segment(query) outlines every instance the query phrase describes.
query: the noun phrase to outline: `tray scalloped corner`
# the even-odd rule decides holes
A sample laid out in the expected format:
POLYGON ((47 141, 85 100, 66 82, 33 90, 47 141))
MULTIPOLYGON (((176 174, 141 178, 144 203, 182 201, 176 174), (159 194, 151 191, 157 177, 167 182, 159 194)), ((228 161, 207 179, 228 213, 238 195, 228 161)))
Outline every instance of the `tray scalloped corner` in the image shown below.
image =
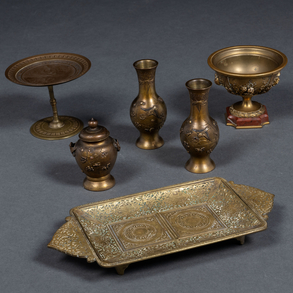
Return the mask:
POLYGON ((122 274, 129 264, 151 258, 197 247, 229 239, 236 238, 243 245, 245 235, 261 231, 267 228, 267 215, 272 209, 274 195, 249 186, 235 184, 220 178, 208 178, 208 179, 193 181, 103 201, 76 207, 70 210, 70 217, 66 218, 67 222, 58 229, 48 247, 55 249, 73 256, 87 258, 88 262, 96 261, 101 267, 115 267, 118 274, 122 274))

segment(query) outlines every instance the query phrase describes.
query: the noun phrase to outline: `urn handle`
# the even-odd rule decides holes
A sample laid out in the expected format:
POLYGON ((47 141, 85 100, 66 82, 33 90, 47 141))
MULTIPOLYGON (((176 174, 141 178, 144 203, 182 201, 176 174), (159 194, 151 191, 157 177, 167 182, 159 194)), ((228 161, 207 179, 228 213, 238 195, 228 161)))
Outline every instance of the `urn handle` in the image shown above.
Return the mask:
POLYGON ((113 139, 113 144, 117 151, 120 151, 121 148, 119 143, 117 139, 113 139))
POLYGON ((76 151, 77 147, 76 149, 76 144, 71 142, 69 146, 70 148, 70 150, 73 156, 75 157, 76 155, 76 151))

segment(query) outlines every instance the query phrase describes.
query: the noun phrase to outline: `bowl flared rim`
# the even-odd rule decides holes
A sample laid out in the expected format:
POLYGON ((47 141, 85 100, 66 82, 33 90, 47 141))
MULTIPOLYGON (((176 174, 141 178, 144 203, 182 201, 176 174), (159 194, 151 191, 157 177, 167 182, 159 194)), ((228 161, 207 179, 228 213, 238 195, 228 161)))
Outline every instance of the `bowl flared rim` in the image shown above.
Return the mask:
POLYGON ((224 48, 216 51, 209 56, 207 61, 209 66, 215 71, 224 75, 239 77, 258 77, 265 76, 280 72, 286 65, 288 61, 288 59, 285 54, 275 49, 270 48, 268 47, 252 45, 241 45, 239 46, 233 46, 224 48), (214 57, 223 52, 232 50, 237 49, 249 49, 247 48, 265 50, 273 52, 277 54, 282 58, 283 62, 277 67, 273 70, 268 71, 254 74, 245 74, 235 73, 219 69, 219 68, 214 65, 213 61, 214 57))

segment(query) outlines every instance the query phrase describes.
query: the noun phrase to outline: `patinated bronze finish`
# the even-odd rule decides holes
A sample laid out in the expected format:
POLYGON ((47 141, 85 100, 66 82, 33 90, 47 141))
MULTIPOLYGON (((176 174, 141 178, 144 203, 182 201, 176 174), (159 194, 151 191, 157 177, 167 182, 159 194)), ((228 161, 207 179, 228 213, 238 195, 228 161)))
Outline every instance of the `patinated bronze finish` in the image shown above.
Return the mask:
POLYGON ((137 72, 139 83, 139 93, 135 100, 131 103, 130 113, 131 121, 140 132, 140 137, 137 139, 136 144, 139 148, 146 149, 155 149, 160 147, 165 143, 159 134, 159 130, 163 125, 166 119, 167 111, 166 106, 162 98, 157 95, 155 88, 155 72, 158 65, 158 61, 148 59, 137 60, 133 65, 137 72))
POLYGON ((117 140, 109 136, 109 132, 105 127, 98 125, 98 121, 92 118, 88 123, 89 126, 83 129, 79 135, 80 139, 75 143, 70 142, 70 149, 72 154, 75 158, 77 163, 81 169, 86 175, 83 185, 85 189, 92 191, 103 191, 112 188, 115 184, 115 179, 110 173, 115 163, 117 157, 117 153, 120 149, 120 146, 117 140))
POLYGON ((259 128, 269 123, 266 107, 260 103, 250 100, 254 96, 268 92, 272 87, 278 84, 279 80, 280 72, 287 64, 287 57, 279 51, 270 48, 258 46, 235 46, 222 49, 215 52, 209 56, 208 61, 209 66, 215 71, 215 84, 224 86, 227 91, 235 95, 240 95, 243 99, 243 101, 235 103, 227 109, 226 123, 237 128, 259 128))
POLYGON ((210 154, 217 145, 219 138, 219 131, 217 123, 214 119, 209 116, 208 109, 208 97, 209 91, 212 85, 212 82, 206 79, 198 78, 197 79, 193 79, 186 82, 186 86, 189 91, 190 97, 190 115, 183 123, 180 130, 180 138, 184 147, 190 155, 190 159, 186 162, 185 168, 189 171, 195 173, 206 173, 212 171, 215 167, 214 161, 210 159, 210 154))
POLYGON ((56 101, 53 90, 53 85, 55 85, 71 81, 81 76, 87 72, 91 65, 90 61, 85 57, 80 55, 67 53, 50 53, 30 57, 20 60, 8 67, 5 73, 6 77, 13 82, 21 85, 41 87, 42 86, 48 86, 50 98, 50 102, 53 112, 53 117, 45 118, 33 124, 30 130, 35 137, 47 140, 54 140, 67 138, 75 135, 80 132, 83 127, 83 122, 74 117, 66 116, 59 116, 57 110, 56 101))
POLYGON ((71 209, 70 216, 66 218, 66 222, 55 234, 48 247, 55 249, 70 255, 86 258, 88 262, 96 262, 103 267, 115 267, 118 274, 123 274, 129 264, 148 259, 234 238, 243 244, 246 235, 264 230, 268 227, 266 221, 273 206, 273 195, 252 187, 235 184, 220 178, 210 178, 175 185, 81 206, 71 209))

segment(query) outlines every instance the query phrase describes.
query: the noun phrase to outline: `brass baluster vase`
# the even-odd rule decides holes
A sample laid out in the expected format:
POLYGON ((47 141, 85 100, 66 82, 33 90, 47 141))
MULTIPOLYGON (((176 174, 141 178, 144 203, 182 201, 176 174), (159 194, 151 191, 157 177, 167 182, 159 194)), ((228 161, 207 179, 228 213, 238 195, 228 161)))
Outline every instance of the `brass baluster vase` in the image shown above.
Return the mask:
POLYGON ((217 145, 219 138, 219 131, 217 123, 214 119, 209 116, 208 109, 208 97, 209 91, 212 85, 212 82, 206 79, 199 78, 193 79, 185 83, 190 95, 190 106, 191 108, 189 117, 182 124, 180 131, 180 138, 184 147, 190 155, 190 159, 186 162, 185 168, 189 171, 195 173, 206 173, 212 171, 215 167, 215 163, 210 159, 210 154, 217 145))
POLYGON ((140 132, 140 136, 136 142, 137 147, 144 149, 155 149, 164 145, 164 141, 159 134, 159 131, 163 125, 166 119, 167 111, 166 106, 162 98, 157 95, 155 88, 155 74, 158 63, 157 61, 149 59, 143 59, 135 62, 133 65, 137 72, 139 83, 139 94, 131 104, 130 113, 131 120, 134 125, 140 132))

